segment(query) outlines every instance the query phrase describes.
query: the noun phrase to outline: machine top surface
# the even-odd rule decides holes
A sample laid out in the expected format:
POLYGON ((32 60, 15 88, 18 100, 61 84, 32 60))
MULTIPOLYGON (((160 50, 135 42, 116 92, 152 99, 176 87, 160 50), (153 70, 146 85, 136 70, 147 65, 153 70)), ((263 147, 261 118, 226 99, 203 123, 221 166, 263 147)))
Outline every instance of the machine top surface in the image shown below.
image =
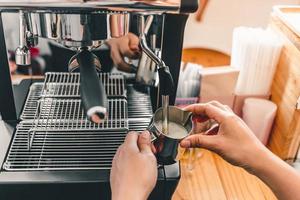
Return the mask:
POLYGON ((141 12, 170 13, 188 13, 195 12, 198 8, 198 0, 0 0, 0 8, 1 12, 17 12, 20 10, 25 10, 31 12, 48 12, 67 11, 72 13, 85 12, 105 11, 116 12, 141 12))
POLYGON ((120 0, 0 0, 0 6, 3 11, 7 11, 16 12, 21 9, 21 10, 38 11, 51 11, 62 10, 75 11, 79 9, 82 10, 99 10, 118 11, 122 12, 131 11, 142 12, 146 11, 165 12, 171 12, 176 13, 180 12, 183 0, 120 0))

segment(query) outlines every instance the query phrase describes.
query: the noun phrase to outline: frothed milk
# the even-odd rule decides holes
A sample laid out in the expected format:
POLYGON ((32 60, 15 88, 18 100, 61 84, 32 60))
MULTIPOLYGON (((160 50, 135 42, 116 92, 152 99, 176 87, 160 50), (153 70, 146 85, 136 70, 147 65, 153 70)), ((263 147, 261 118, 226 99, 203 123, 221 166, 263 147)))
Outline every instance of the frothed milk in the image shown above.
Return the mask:
MULTIPOLYGON (((168 124, 169 128, 169 130, 167 134, 165 132, 164 134, 168 135, 168 137, 177 139, 181 139, 187 136, 188 135, 188 131, 182 126, 173 122, 169 122, 168 124)), ((161 121, 157 122, 155 124, 158 130, 162 132, 163 128, 163 122, 161 121)))

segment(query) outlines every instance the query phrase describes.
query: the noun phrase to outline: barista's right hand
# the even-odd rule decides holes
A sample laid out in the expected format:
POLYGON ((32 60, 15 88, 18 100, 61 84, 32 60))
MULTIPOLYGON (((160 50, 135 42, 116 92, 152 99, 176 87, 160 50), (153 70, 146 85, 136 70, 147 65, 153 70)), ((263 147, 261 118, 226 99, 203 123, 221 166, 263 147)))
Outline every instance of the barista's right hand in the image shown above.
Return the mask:
POLYGON ((204 120, 213 119, 220 125, 217 128, 209 130, 204 134, 198 134, 190 136, 181 142, 181 146, 185 148, 194 147, 202 147, 214 151, 232 164, 240 166, 258 177, 271 188, 274 193, 279 200, 300 200, 300 174, 292 167, 273 154, 264 146, 262 144, 242 120, 234 114, 230 108, 217 102, 212 102, 205 104, 197 104, 186 107, 186 110, 190 111, 199 116, 204 120))
POLYGON ((220 155, 229 162, 235 165, 243 167, 247 169, 251 170, 255 163, 259 157, 264 157, 267 151, 267 150, 242 120, 237 116, 233 112, 229 107, 221 104, 217 102, 212 102, 204 104, 198 104, 190 105, 184 109, 191 112, 196 116, 201 117, 203 122, 203 120, 214 119, 219 125, 205 133, 195 134, 188 137, 181 142, 181 146, 185 148, 196 147, 206 148, 207 149, 215 152, 220 155))
POLYGON ((128 34, 122 37, 118 38, 114 38, 107 41, 107 44, 110 48, 110 52, 112 60, 119 70, 126 72, 131 72, 131 68, 129 64, 128 64, 124 61, 124 57, 127 57, 131 59, 135 59, 139 57, 140 56, 139 39, 136 35, 132 33, 128 33, 128 34))

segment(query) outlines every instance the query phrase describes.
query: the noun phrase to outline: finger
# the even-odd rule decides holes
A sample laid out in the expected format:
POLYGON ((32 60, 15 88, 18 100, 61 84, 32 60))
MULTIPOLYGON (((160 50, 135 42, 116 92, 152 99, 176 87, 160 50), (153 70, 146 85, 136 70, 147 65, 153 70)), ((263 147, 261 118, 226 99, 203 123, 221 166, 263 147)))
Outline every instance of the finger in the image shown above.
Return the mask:
POLYGON ((134 51, 138 51, 140 50, 139 45, 140 41, 138 37, 139 36, 134 35, 136 34, 129 33, 128 35, 129 41, 129 45, 130 49, 134 51))
POLYGON ((226 111, 225 105, 224 105, 217 101, 211 101, 207 103, 213 105, 214 105, 214 106, 219 108, 225 111, 226 111))
POLYGON ((120 146, 119 147, 116 152, 114 157, 116 158, 119 157, 121 151, 122 145, 120 146))
POLYGON ((120 44, 120 51, 121 55, 132 59, 137 59, 140 55, 140 51, 138 47, 133 46, 129 46, 129 44, 120 44))
POLYGON ((212 136, 208 135, 195 134, 188 137, 181 141, 180 145, 184 148, 204 148, 209 150, 213 150, 216 146, 217 142, 217 136, 213 135, 212 136))
POLYGON ((195 104, 185 107, 184 110, 189 111, 197 115, 203 116, 207 116, 208 118, 213 119, 219 123, 220 123, 224 120, 226 116, 226 112, 223 110, 211 104, 204 104, 198 103, 200 104, 195 104))
POLYGON ((119 159, 120 153, 122 146, 123 145, 119 146, 119 147, 116 152, 113 158, 112 164, 113 166, 116 165, 117 160, 119 159))
POLYGON ((139 134, 136 132, 129 132, 126 137, 125 140, 123 148, 124 148, 128 151, 130 151, 139 152, 139 148, 137 143, 138 141, 139 134))
POLYGON ((140 52, 138 51, 134 51, 128 48, 127 49, 123 49, 121 50, 121 54, 126 57, 132 59, 138 59, 140 56, 140 52))
POLYGON ((139 135, 138 142, 138 146, 141 153, 152 153, 151 146, 151 140, 150 133, 148 131, 144 131, 139 135))
POLYGON ((210 119, 206 116, 202 115, 193 115, 192 119, 194 123, 195 122, 201 123, 206 121, 210 119))
POLYGON ((153 154, 157 154, 157 151, 153 143, 151 143, 151 149, 153 153, 153 154))
POLYGON ((113 48, 111 50, 111 57, 114 63, 117 67, 120 70, 126 72, 130 72, 131 70, 130 66, 126 63, 121 55, 121 54, 117 49, 113 48))
POLYGON ((132 59, 138 58, 138 57, 140 53, 139 42, 139 38, 133 34, 129 33, 124 39, 119 42, 119 48, 120 52, 122 55, 132 59))
POLYGON ((128 64, 123 60, 124 61, 117 63, 119 64, 116 64, 118 69, 124 72, 132 73, 132 70, 130 65, 128 64))
POLYGON ((116 64, 120 63, 123 59, 119 51, 117 46, 115 45, 113 46, 111 46, 110 53, 111 57, 115 64, 116 64))
POLYGON ((233 113, 232 109, 227 105, 221 104, 220 102, 216 101, 212 101, 207 104, 211 104, 227 112, 229 112, 233 113))
POLYGON ((218 124, 216 124, 212 126, 209 130, 205 132, 205 135, 217 135, 219 131, 219 127, 220 128, 218 124))
POLYGON ((134 52, 136 51, 132 51, 128 43, 124 42, 123 42, 119 44, 119 50, 121 55, 126 57, 130 58, 134 57, 136 53, 134 52))

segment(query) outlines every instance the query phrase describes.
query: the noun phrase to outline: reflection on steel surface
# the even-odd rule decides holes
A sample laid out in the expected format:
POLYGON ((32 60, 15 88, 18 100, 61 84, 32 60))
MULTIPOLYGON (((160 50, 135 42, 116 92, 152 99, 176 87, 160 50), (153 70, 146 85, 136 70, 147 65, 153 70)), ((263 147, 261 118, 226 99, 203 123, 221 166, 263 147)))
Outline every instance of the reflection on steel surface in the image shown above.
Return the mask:
POLYGON ((29 10, 50 10, 59 8, 63 8, 74 9, 78 8, 105 9, 119 11, 133 11, 131 10, 140 11, 151 10, 156 11, 177 12, 180 10, 181 2, 180 0, 133 0, 129 1, 123 0, 15 0, 11 1, 7 0, 0 0, 0 7, 10 10, 24 9, 29 10))

